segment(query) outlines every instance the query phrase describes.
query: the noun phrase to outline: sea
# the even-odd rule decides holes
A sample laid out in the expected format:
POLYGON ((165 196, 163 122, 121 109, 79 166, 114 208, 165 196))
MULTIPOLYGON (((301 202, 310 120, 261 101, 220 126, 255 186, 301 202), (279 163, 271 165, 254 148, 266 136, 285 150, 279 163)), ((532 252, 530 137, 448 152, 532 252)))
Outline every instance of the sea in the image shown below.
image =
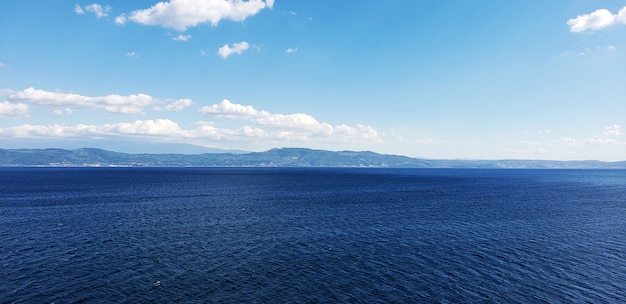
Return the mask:
POLYGON ((626 303, 626 170, 314 168, 0 168, 0 303, 626 303))

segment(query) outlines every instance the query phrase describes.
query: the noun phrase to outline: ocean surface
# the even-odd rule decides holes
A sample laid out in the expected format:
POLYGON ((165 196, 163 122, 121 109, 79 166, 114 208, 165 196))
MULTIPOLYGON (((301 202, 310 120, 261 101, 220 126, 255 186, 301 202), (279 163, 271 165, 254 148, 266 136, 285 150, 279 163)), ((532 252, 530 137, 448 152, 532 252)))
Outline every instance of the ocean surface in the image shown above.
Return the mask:
POLYGON ((334 169, 102 168, 0 168, 0 303, 626 303, 626 170, 334 169))

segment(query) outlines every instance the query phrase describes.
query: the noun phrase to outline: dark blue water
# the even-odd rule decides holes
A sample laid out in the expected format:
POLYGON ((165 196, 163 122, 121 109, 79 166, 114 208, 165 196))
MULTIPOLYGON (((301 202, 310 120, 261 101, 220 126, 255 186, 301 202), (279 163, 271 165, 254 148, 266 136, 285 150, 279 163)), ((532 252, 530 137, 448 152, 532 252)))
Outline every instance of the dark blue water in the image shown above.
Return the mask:
POLYGON ((626 171, 528 170, 265 169, 19 169, 0 169, 0 303, 273 303, 626 303, 626 171))

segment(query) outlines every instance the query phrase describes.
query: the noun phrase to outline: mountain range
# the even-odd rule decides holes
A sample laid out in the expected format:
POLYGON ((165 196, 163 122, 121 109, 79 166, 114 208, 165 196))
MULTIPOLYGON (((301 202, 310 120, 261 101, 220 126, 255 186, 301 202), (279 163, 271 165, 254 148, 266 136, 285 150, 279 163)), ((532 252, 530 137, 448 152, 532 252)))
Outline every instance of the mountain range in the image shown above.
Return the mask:
POLYGON ((119 166, 132 167, 379 167, 402 168, 533 168, 556 169, 626 169, 626 161, 614 162, 590 161, 516 160, 442 160, 413 158, 404 156, 380 154, 372 152, 336 151, 317 150, 301 148, 287 148, 273 149, 263 152, 239 153, 168 154, 133 154, 114 152, 101 149, 88 148, 70 150, 62 149, 0 149, 0 167, 115 167, 119 166))

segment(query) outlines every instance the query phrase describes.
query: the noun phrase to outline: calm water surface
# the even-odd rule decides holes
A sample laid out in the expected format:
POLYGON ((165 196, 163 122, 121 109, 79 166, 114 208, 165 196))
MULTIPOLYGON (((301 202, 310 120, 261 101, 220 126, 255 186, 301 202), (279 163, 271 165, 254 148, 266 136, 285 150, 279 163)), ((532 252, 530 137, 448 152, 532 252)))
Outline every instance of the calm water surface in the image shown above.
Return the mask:
POLYGON ((153 169, 118 168, 62 169, 0 168, 0 303, 428 303, 625 303, 626 295, 626 170, 521 170, 323 169, 153 169))

